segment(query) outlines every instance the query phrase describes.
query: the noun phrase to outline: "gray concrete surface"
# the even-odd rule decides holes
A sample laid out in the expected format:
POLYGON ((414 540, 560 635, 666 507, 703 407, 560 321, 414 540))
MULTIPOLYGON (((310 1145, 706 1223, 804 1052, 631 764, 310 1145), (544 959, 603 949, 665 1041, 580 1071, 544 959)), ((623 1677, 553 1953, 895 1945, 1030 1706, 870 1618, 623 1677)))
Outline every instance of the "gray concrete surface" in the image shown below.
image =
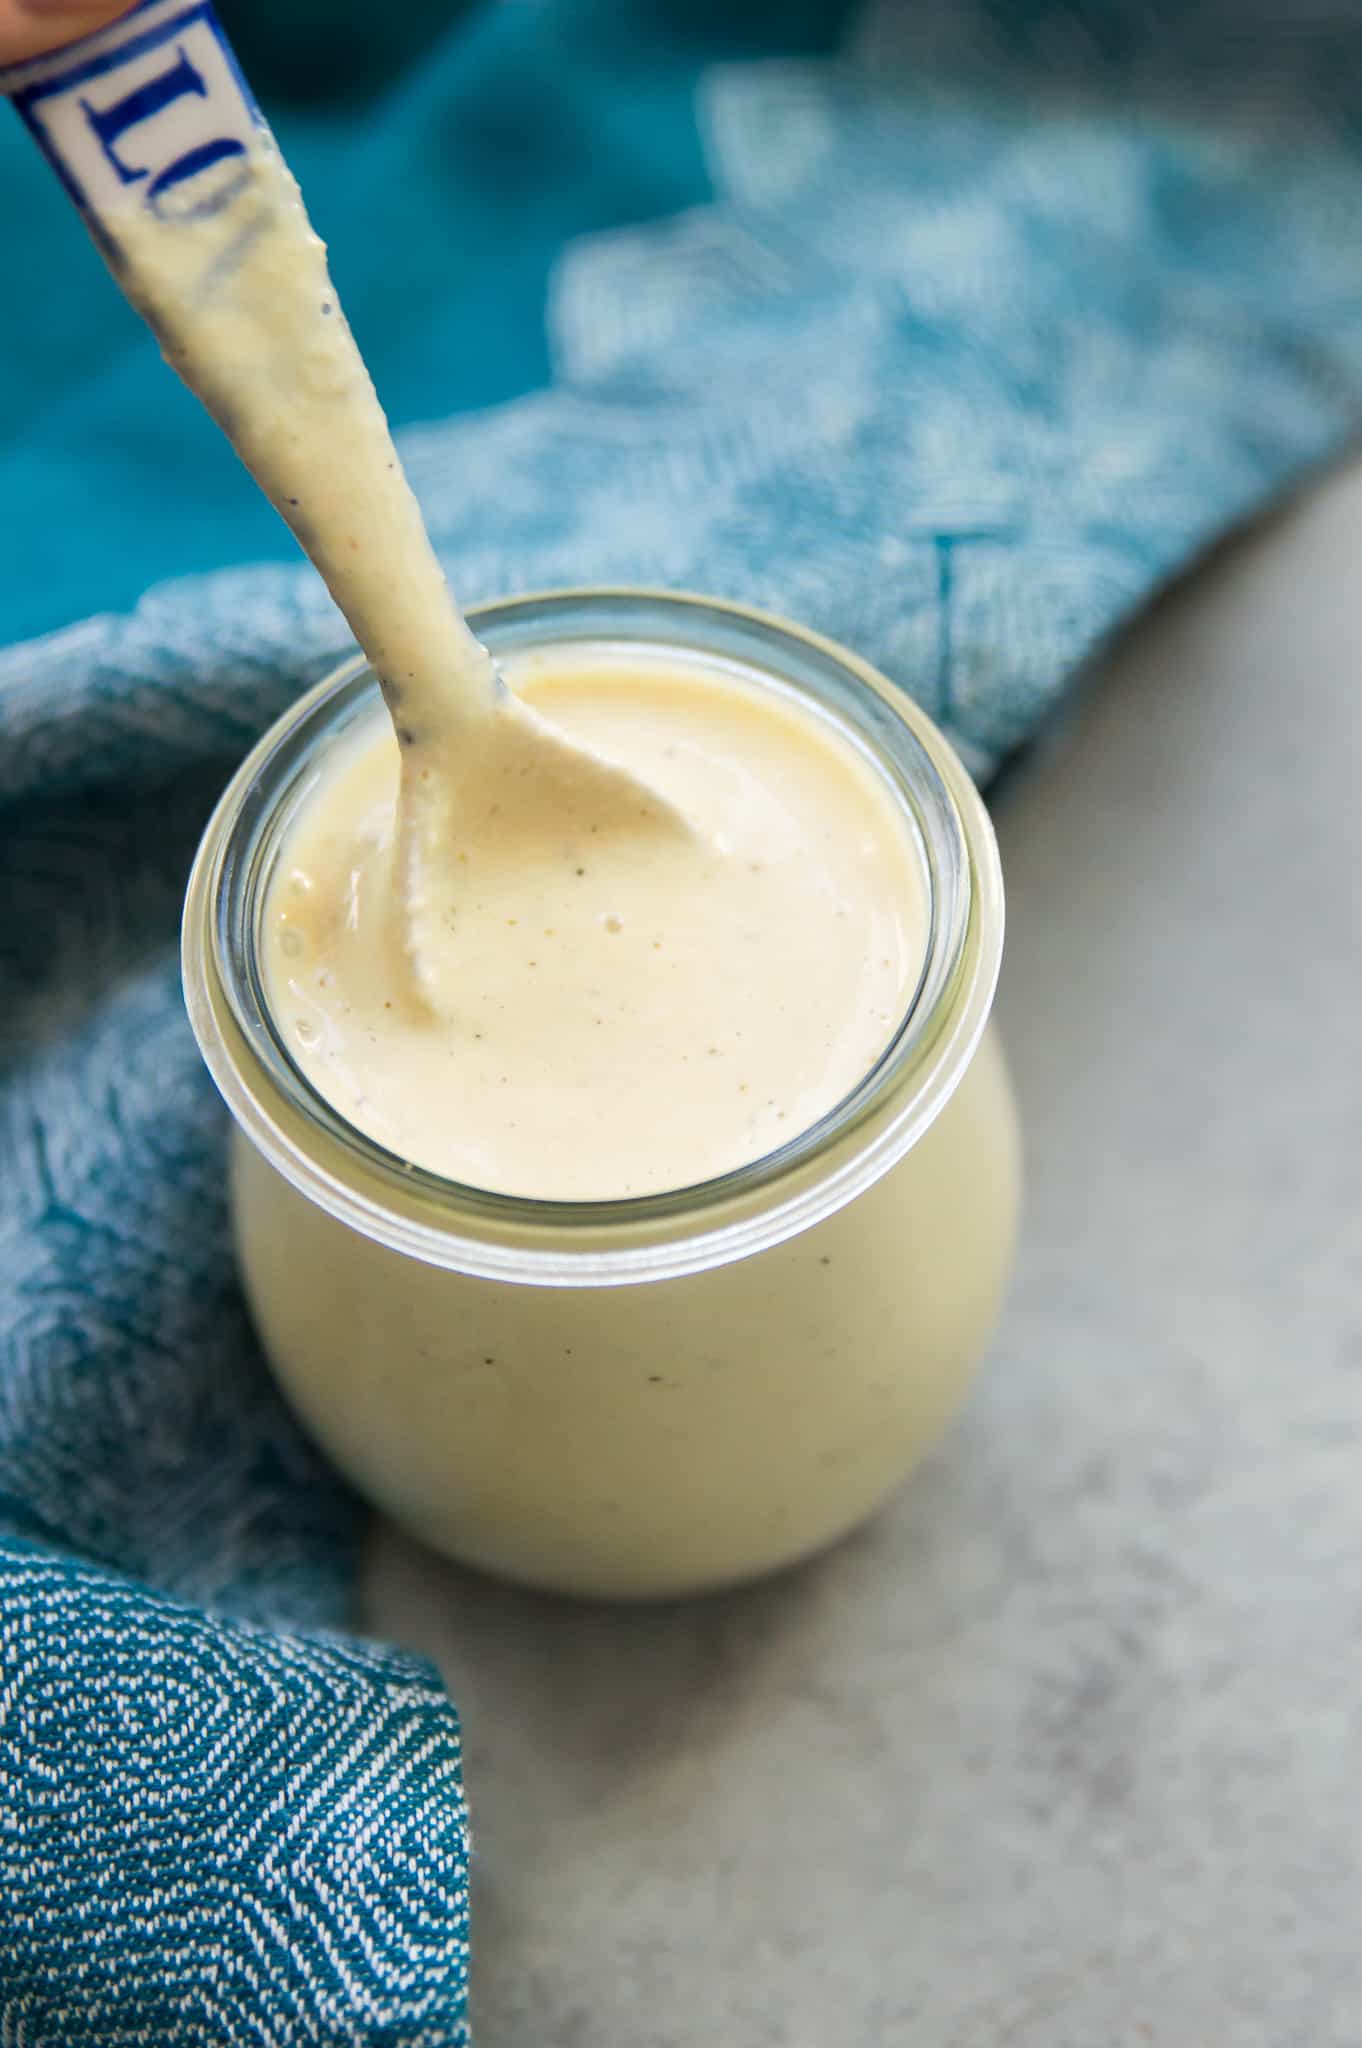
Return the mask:
POLYGON ((1362 474, 1350 475, 1240 547, 1136 633, 1068 730, 1007 792, 1000 816, 1012 916, 1002 1012, 1028 1130, 1029 1192, 1020 1274, 992 1359, 967 1416, 928 1468, 876 1524, 812 1568, 742 1595, 652 1611, 595 1611, 513 1593, 439 1565, 387 1533, 376 1542, 367 1588, 370 1624, 436 1653, 464 1710, 475 1838, 475 2017, 480 2048, 1357 2048, 1362 2038, 1362 474))

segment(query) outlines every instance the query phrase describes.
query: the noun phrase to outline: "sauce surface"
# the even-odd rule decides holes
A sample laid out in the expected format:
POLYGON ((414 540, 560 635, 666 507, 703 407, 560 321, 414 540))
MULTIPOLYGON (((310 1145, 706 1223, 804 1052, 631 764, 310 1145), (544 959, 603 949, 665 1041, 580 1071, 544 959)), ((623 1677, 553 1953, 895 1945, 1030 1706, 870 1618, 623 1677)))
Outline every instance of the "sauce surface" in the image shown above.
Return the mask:
POLYGON ((520 695, 571 739, 636 772, 682 810, 694 829, 678 836, 597 831, 585 813, 547 834, 526 830, 522 860, 485 847, 475 823, 457 850, 441 977, 445 1008, 435 1015, 406 974, 391 909, 399 751, 379 717, 335 743, 287 832, 266 899, 264 975, 269 1006, 299 1068, 344 1117, 397 1155, 466 1185, 544 1199, 602 1200, 689 1186, 761 1157, 807 1129, 861 1081, 900 1024, 922 968, 927 912, 917 848, 891 788, 832 723, 773 689, 718 669, 604 647, 528 658, 510 676, 520 695))

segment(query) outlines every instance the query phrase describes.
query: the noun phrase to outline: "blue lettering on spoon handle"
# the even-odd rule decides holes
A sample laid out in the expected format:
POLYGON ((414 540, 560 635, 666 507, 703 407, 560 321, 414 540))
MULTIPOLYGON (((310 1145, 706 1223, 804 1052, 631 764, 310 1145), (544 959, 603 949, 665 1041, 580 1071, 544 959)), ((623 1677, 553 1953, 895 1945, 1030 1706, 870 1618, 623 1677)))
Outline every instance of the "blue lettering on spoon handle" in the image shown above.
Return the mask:
POLYGON ((231 196, 251 139, 266 126, 209 0, 143 0, 129 15, 77 43, 0 72, 0 83, 101 242, 117 244, 117 214, 134 202, 167 219, 213 212, 231 196))

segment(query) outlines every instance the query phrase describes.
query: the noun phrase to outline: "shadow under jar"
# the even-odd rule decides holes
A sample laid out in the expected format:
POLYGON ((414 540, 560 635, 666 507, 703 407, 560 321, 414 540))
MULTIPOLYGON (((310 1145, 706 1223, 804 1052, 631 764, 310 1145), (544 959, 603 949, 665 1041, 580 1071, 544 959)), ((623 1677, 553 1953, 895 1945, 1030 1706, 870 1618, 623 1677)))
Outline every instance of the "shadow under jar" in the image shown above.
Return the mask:
POLYGON ((991 1337, 1014 1251, 1020 1152, 1011 1092, 989 1017, 1000 959, 1004 910, 996 846, 983 805, 954 752, 918 707, 850 653, 774 618, 706 600, 640 591, 587 590, 517 598, 472 613, 473 628, 498 659, 593 646, 716 666, 811 705, 872 761, 909 820, 929 907, 925 964, 907 1013, 874 1068, 820 1122, 753 1164, 680 1191, 585 1204, 525 1199, 465 1187, 412 1166, 348 1124, 295 1067, 265 1000, 261 960, 263 908, 291 819, 326 774, 329 752, 376 704, 373 673, 357 658, 302 698, 260 742, 231 783, 207 829, 188 887, 183 936, 186 1001, 202 1054, 235 1119, 231 1191, 239 1265, 255 1323, 275 1372, 303 1423, 365 1496, 438 1551, 520 1581, 581 1596, 675 1596, 752 1578, 820 1549, 872 1513, 937 1441, 991 1337))

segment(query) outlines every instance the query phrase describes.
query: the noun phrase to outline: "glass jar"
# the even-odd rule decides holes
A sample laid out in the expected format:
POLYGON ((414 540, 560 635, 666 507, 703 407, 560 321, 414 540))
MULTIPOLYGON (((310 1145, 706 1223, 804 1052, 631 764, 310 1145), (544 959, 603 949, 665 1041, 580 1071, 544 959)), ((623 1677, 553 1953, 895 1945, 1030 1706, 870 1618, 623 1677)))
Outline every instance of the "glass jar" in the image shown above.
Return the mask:
POLYGON ((183 959, 188 1010, 203 1056, 234 1117, 233 1219, 241 1276, 265 1351, 301 1420, 363 1494, 436 1550, 518 1580, 569 1593, 619 1597, 678 1594, 751 1578, 821 1548, 872 1512, 938 1439, 990 1338, 1013 1254, 1019 1187, 1019 1145, 1010 1088, 988 1021, 1000 959, 1004 908, 995 840, 982 803, 955 754, 919 708, 853 655, 774 618, 698 598, 624 590, 551 593, 498 602, 471 615, 476 633, 503 662, 542 649, 609 644, 725 668, 812 703, 878 766, 909 818, 930 905, 926 959, 913 1000, 888 1048, 846 1100, 771 1155, 702 1185, 641 1198, 585 1203, 532 1201, 463 1187, 411 1166, 347 1124, 296 1068, 264 1000, 260 960, 263 902, 292 816, 325 771, 331 744, 377 701, 373 673, 357 658, 302 698, 259 743, 229 786, 206 832, 187 890, 183 959))

